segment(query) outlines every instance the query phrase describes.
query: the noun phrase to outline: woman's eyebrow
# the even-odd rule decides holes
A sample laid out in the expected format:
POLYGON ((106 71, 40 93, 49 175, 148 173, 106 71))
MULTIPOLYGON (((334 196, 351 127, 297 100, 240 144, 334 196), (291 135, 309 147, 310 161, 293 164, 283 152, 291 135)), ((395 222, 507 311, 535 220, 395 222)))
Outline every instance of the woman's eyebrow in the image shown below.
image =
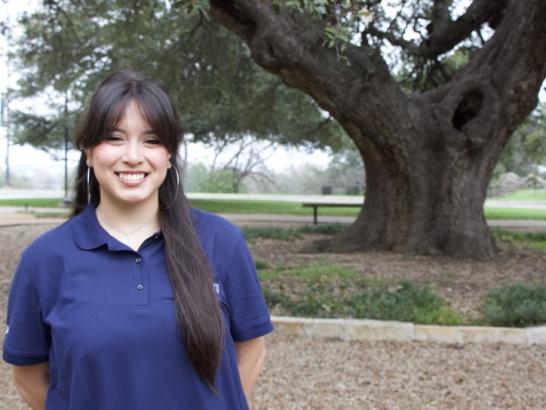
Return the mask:
MULTIPOLYGON (((117 132, 124 133, 125 135, 126 131, 123 129, 118 127, 113 127, 109 128, 110 133, 111 132, 117 132)), ((155 135, 157 134, 155 130, 151 129, 150 129, 143 131, 142 135, 148 135, 150 134, 155 135)))

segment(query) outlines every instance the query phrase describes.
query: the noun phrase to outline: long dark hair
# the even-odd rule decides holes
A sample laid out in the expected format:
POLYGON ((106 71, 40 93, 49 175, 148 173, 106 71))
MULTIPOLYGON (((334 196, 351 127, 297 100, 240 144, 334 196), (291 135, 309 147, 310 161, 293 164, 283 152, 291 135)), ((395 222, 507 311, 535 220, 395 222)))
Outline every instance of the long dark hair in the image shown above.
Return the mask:
POLYGON ((81 122, 76 138, 76 145, 82 152, 78 165, 73 216, 77 215, 88 205, 88 193, 91 201, 96 207, 100 202, 99 184, 90 168, 89 193, 87 189, 88 169, 84 150, 98 145, 121 120, 127 106, 131 102, 136 102, 142 114, 170 153, 172 166, 159 190, 159 219, 165 242, 165 257, 174 294, 178 324, 191 362, 195 370, 214 391, 215 373, 220 364, 224 338, 222 315, 213 287, 213 274, 191 219, 190 206, 176 171, 178 167, 178 149, 183 137, 182 128, 170 96, 158 82, 131 71, 120 71, 109 76, 100 83, 91 99, 88 110, 81 122))

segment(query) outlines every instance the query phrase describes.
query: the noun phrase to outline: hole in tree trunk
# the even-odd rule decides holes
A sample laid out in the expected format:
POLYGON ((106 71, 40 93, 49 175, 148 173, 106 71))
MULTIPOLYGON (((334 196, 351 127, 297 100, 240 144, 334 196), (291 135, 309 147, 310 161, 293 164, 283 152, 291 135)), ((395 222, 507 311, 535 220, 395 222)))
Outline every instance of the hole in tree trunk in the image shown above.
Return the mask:
POLYGON ((452 123, 455 129, 460 130, 464 127, 463 126, 473 118, 477 116, 481 108, 483 101, 483 95, 478 90, 474 90, 466 93, 457 107, 454 114, 452 119, 452 123))

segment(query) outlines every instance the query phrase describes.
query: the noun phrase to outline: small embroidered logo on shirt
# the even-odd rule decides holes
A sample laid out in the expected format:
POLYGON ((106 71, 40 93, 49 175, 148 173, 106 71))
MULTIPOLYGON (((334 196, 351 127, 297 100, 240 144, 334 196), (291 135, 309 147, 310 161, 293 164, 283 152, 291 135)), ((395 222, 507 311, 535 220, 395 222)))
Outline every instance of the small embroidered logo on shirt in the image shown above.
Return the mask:
POLYGON ((213 286, 215 291, 217 295, 220 295, 220 287, 218 283, 213 283, 213 286))

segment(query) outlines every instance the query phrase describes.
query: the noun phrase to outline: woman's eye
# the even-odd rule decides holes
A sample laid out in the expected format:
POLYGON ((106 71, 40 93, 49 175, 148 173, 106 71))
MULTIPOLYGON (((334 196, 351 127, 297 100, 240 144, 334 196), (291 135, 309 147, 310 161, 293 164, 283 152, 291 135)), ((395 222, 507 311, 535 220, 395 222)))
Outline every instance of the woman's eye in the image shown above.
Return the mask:
POLYGON ((110 135, 106 137, 106 140, 109 141, 121 141, 121 137, 114 135, 110 135))
POLYGON ((163 143, 162 142, 160 139, 156 138, 151 138, 146 140, 146 143, 154 145, 158 145, 163 143))

